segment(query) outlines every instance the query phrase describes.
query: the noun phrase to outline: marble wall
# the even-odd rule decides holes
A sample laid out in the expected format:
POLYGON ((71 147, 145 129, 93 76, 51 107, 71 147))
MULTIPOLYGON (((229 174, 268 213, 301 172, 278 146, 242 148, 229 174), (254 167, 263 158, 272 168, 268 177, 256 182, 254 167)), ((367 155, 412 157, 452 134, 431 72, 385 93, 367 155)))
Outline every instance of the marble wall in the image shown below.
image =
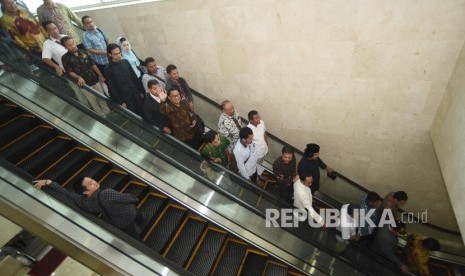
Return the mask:
POLYGON ((94 17, 94 21, 114 39, 121 35, 128 37, 140 57, 153 56, 163 65, 176 64, 191 86, 218 102, 227 99, 232 100, 242 116, 252 109, 258 110, 272 133, 301 149, 308 142, 318 142, 322 147, 321 156, 327 163, 358 183, 383 195, 391 191, 404 190, 411 196, 406 209, 417 212, 428 209, 429 221, 451 229, 458 229, 430 137, 429 130, 465 40, 465 0, 355 0, 351 1, 335 0, 324 1, 312 0, 167 0, 84 12, 94 17))
POLYGON ((457 222, 463 234, 465 230, 465 194, 465 172, 463 166, 465 163, 465 100, 465 47, 463 47, 447 89, 432 125, 431 130, 431 135, 446 185, 449 192, 450 198, 456 214, 457 222))

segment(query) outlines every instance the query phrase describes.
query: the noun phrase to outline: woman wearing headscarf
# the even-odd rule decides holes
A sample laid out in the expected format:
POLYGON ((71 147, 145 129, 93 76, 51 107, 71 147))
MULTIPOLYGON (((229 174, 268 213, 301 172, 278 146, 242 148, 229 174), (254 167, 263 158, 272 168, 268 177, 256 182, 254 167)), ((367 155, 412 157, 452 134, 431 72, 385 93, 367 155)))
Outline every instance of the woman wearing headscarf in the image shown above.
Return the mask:
POLYGON ((141 64, 139 59, 133 51, 129 42, 126 37, 119 37, 116 42, 121 48, 122 59, 124 59, 128 61, 136 74, 139 79, 141 75, 141 73, 140 64, 141 66, 141 64))

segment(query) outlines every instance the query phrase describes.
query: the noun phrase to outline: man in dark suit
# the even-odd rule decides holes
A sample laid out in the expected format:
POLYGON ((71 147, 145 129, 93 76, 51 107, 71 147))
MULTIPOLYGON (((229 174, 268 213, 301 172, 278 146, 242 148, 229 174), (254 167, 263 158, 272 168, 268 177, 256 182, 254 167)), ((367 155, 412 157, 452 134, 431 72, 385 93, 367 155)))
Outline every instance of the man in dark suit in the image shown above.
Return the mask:
POLYGON ((167 118, 160 111, 160 104, 161 100, 158 93, 164 89, 160 87, 158 80, 153 79, 148 82, 147 86, 150 93, 146 95, 145 100, 143 106, 144 119, 148 124, 154 125, 167 134, 171 134, 171 130, 169 126, 169 122, 167 118))

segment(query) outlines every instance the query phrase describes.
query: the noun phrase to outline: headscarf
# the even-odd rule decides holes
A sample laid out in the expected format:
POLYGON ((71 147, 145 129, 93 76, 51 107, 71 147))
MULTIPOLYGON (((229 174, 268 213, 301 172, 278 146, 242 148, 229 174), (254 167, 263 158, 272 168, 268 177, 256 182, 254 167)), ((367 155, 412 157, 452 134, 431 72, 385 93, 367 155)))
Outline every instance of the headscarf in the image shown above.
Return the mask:
POLYGON ((128 39, 124 37, 118 37, 116 44, 120 46, 121 50, 122 58, 128 61, 130 64, 135 73, 136 73, 137 77, 140 77, 141 73, 141 72, 138 67, 140 66, 140 62, 138 58, 132 49, 128 39), (128 51, 123 48, 121 40, 126 41, 129 43, 129 49, 128 51))

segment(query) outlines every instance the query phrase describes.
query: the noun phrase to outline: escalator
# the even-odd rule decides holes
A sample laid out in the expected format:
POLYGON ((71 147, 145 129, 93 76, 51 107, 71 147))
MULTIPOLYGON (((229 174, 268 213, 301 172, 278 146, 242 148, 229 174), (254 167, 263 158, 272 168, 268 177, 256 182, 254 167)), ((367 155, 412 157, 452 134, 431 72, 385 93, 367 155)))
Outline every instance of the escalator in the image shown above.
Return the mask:
POLYGON ((0 156, 11 165, 37 179, 53 179, 62 184, 63 187, 70 188, 70 184, 76 177, 91 175, 101 184, 102 188, 110 188, 130 194, 139 199, 138 208, 143 217, 143 223, 139 225, 138 230, 142 243, 150 249, 195 275, 304 275, 231 233, 191 211, 161 192, 77 142, 50 125, 46 124, 33 115, 25 112, 12 103, 2 100, 0 104, 0 156))
MULTIPOLYGON (((265 229, 267 233, 258 227, 256 228, 249 227, 249 231, 254 231, 268 241, 279 240, 281 236, 289 235, 303 240, 303 246, 296 249, 285 238, 279 246, 286 254, 290 254, 297 257, 303 265, 296 265, 302 269, 309 263, 313 263, 319 258, 313 254, 303 253, 305 246, 310 253, 313 245, 322 248, 318 253, 324 255, 315 266, 326 273, 332 273, 335 266, 322 265, 321 259, 326 259, 330 256, 328 260, 342 264, 343 269, 347 269, 347 262, 351 268, 356 267, 364 274, 379 274, 385 268, 388 272, 382 274, 387 275, 393 273, 396 269, 367 252, 360 253, 356 250, 345 256, 337 256, 338 252, 334 250, 333 239, 329 238, 327 234, 309 229, 298 229, 294 231, 288 231, 273 229, 265 229), (358 257, 350 258, 351 254, 358 257)), ((151 130, 141 122, 134 119, 132 115, 109 103, 113 111, 107 116, 106 120, 93 116, 97 120, 103 124, 117 126, 132 135, 131 139, 140 145, 141 143, 154 149, 164 155, 164 161, 182 163, 178 168, 190 176, 197 179, 204 173, 199 169, 202 160, 198 153, 186 147, 174 139, 151 130)), ((238 203, 257 215, 263 215, 267 208, 280 208, 288 205, 283 201, 257 187, 249 185, 233 174, 212 164, 216 170, 215 177, 212 181, 214 185, 207 186, 213 191, 222 193, 228 200, 238 203)), ((76 91, 49 74, 38 65, 39 69, 31 75, 28 71, 23 72, 36 82, 50 90, 54 90, 60 93, 71 95, 76 91)), ((22 81, 17 81, 22 78, 12 73, 5 82, 10 84, 7 86, 17 91, 28 90, 32 93, 36 93, 33 82, 26 84, 22 81)), ((117 134, 112 137, 106 137, 104 143, 114 149, 119 150, 124 149, 130 152, 137 151, 136 146, 130 142, 124 144, 117 134)), ((141 164, 137 161, 145 161, 145 154, 140 155, 136 153, 124 157, 134 160, 137 165, 150 171, 153 165, 148 163, 141 164)), ((198 198, 204 197, 203 201, 206 206, 215 199, 216 195, 206 192, 198 198)), ((234 221, 235 215, 228 215, 228 210, 218 207, 216 211, 234 221)), ((192 193, 195 188, 186 186, 178 188, 187 194, 192 193)), ((86 149, 82 148, 73 149, 78 155, 86 156, 86 149)), ((165 175, 164 181, 170 182, 175 180, 175 177, 165 175)), ((30 163, 26 162, 20 166, 27 168, 32 167, 30 163)), ((95 132, 94 128, 90 127, 82 131, 95 132)), ((27 119, 21 118, 20 125, 26 124, 27 119)), ((61 109, 61 105, 48 107, 52 109, 61 109)), ((31 107, 30 111, 38 112, 37 107, 31 107)), ((282 144, 270 148, 280 149, 282 144)), ((51 123, 59 126, 59 122, 52 121, 51 123)), ((197 110, 199 110, 199 101, 196 101, 197 110)), ((215 116, 201 116, 205 119, 215 116)), ((66 135, 58 139, 66 140, 66 135)), ((10 154, 14 155, 15 150, 11 150, 10 154)), ((199 182, 205 183, 205 178, 199 182)), ((48 96, 41 95, 42 99, 48 96)), ((58 142, 66 144, 63 140, 58 142)), ((48 99, 43 99, 45 104, 48 99)), ((85 107, 80 109, 85 112, 85 107)), ((49 174, 44 171, 44 176, 49 174)), ((22 115, 25 117, 34 115, 22 115)), ((89 147, 94 148, 91 143, 89 147)))
MULTIPOLYGON (((325 247, 316 248, 310 241, 316 240, 333 242, 334 238, 331 233, 314 229, 301 229, 300 235, 280 228, 267 228, 264 217, 260 215, 260 210, 270 206, 276 206, 274 199, 265 193, 253 193, 257 187, 249 188, 233 183, 226 176, 212 185, 196 172, 201 161, 183 157, 182 152, 159 139, 150 139, 155 151, 155 155, 135 144, 132 135, 131 139, 112 130, 106 120, 102 122, 92 119, 91 115, 61 100, 35 83, 14 73, 0 77, 1 84, 0 92, 6 100, 4 106, 4 121, 1 127, 8 127, 10 131, 2 130, 2 153, 17 165, 16 169, 27 170, 35 177, 54 179, 67 186, 78 174, 91 174, 105 182, 108 177, 119 179, 127 184, 108 184, 128 192, 139 193, 144 196, 141 200, 161 200, 164 194, 168 199, 163 210, 186 220, 192 212, 209 218, 190 218, 187 226, 196 225, 203 220, 211 221, 208 235, 222 236, 225 229, 232 234, 223 239, 227 242, 220 248, 222 252, 233 252, 245 248, 232 243, 242 237, 243 244, 250 244, 249 261, 242 263, 243 267, 248 267, 249 263, 255 268, 265 265, 264 258, 269 255, 274 263, 295 268, 290 270, 313 275, 337 274, 338 271, 347 275, 396 275, 396 268, 382 260, 358 254, 353 254, 354 259, 343 257, 325 247), (108 173, 99 173, 100 169, 93 168, 119 166, 108 173), (19 148, 25 146, 25 153, 34 153, 34 158, 19 154, 19 148), (154 186, 161 191, 152 195, 147 191, 154 186), (16 138, 24 139, 25 142, 15 143, 16 138), (15 138, 7 138, 13 132, 15 138), (225 194, 224 189, 233 191, 225 194), (16 92, 6 88, 11 86, 16 92), (34 115, 24 110, 34 111, 34 115), (169 204, 176 200, 179 204, 169 204), (40 108, 46 105, 48 110, 40 108), (184 158, 185 164, 179 163, 184 158), (137 176, 138 181, 131 176, 137 176), (63 162, 64 166, 57 166, 63 162)), ((153 244, 149 231, 158 231, 157 225, 165 222, 161 220, 151 224, 152 230, 148 229, 140 230, 144 240, 153 244)), ((129 128, 132 124, 126 120, 117 119, 116 113, 108 115, 129 128)), ((171 256, 164 245, 158 248, 163 255, 171 256)), ((191 258, 184 266, 194 267, 196 260, 191 258)), ((138 133, 138 137, 147 136, 151 133, 138 133)), ((202 239, 206 238, 208 234, 202 234, 202 239)), ((203 253, 201 247, 196 254, 203 253)))

